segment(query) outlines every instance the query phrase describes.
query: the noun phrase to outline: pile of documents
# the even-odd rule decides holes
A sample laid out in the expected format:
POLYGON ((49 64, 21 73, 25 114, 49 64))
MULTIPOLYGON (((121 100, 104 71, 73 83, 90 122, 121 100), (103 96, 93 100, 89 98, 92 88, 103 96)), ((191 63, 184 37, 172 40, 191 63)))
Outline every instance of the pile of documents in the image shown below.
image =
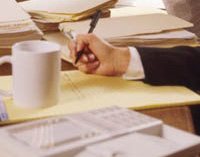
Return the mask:
MULTIPOLYGON (((188 44, 192 44, 196 43, 196 35, 185 30, 185 28, 193 27, 193 24, 176 17, 170 15, 164 14, 157 13, 153 14, 135 15, 132 16, 116 17, 100 19, 94 31, 99 37, 103 38, 109 42, 114 45, 121 46, 166 46, 181 45, 188 44)), ((78 34, 82 34, 86 32, 89 28, 90 20, 85 21, 64 23, 60 25, 60 29, 65 31, 72 30, 78 34)))
POLYGON ((27 0, 29 1, 21 2, 20 4, 26 11, 30 13, 32 17, 38 24, 38 26, 40 26, 42 30, 49 30, 56 29, 58 25, 60 22, 69 21, 75 21, 87 18, 91 16, 98 10, 102 10, 102 12, 106 13, 104 14, 105 16, 109 15, 109 13, 108 9, 114 6, 114 4, 118 1, 116 0, 27 0))
POLYGON ((117 4, 117 6, 134 6, 138 7, 143 6, 141 7, 145 6, 152 7, 152 8, 156 8, 165 9, 165 7, 163 1, 164 0, 119 0, 117 4))
POLYGON ((116 38, 111 38, 107 39, 107 41, 116 46, 143 46, 162 47, 166 47, 182 45, 192 45, 196 43, 197 42, 196 40, 197 38, 195 34, 190 32, 183 29, 179 29, 181 30, 167 31, 160 33, 149 34, 143 35, 128 36, 116 38))
POLYGON ((36 26, 32 21, 29 15, 19 6, 15 0, 1 0, 0 11, 0 49, 8 49, 15 43, 20 41, 37 39, 41 39, 43 34, 42 33, 36 26))

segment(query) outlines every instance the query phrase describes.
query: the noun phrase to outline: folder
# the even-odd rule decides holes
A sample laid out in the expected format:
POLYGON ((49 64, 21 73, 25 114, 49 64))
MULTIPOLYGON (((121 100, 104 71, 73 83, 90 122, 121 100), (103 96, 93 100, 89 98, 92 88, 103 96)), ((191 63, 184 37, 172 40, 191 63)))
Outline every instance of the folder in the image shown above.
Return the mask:
MULTIPOLYGON (((194 25, 191 23, 181 19, 174 16, 163 14, 159 14, 155 13, 157 14, 138 15, 121 17, 107 18, 100 19, 94 31, 94 33, 101 37, 105 39, 114 38, 125 36, 137 35, 142 34, 159 33, 165 31, 180 29, 192 27, 194 25)), ((71 29, 75 31, 78 34, 86 33, 89 29, 90 25, 90 20, 86 20, 86 21, 73 22, 69 22, 60 24, 61 29, 71 29)))
MULTIPOLYGON (((56 21, 57 20, 52 21, 52 19, 47 19, 39 17, 37 20, 37 18, 33 18, 33 19, 36 24, 43 32, 58 31, 59 23, 60 25, 60 20, 56 21)), ((101 18, 108 17, 110 17, 110 10, 103 10, 101 16, 101 18)))
POLYGON ((117 1, 118 0, 27 0, 29 1, 21 2, 20 4, 23 8, 31 14, 33 18, 38 19, 45 21, 57 22, 70 21, 74 21, 86 18, 94 14, 97 10, 102 9, 100 10, 105 10, 113 6, 117 1))
POLYGON ((143 46, 148 47, 146 46, 155 47, 161 47, 165 46, 166 47, 170 47, 182 45, 187 45, 189 46, 197 44, 197 37, 195 34, 185 30, 183 29, 181 29, 179 30, 166 31, 159 33, 155 33, 142 35, 128 36, 107 39, 107 41, 116 46, 143 46))
MULTIPOLYGON (((18 107, 13 104, 12 98, 3 98, 3 102, 6 108, 8 116, 8 121, 1 121, 0 124, 3 124, 17 122, 30 120, 52 116, 62 115, 106 107, 115 105, 116 106, 120 106, 125 108, 138 109, 136 110, 142 109, 162 107, 170 106, 185 105, 200 104, 200 96, 192 91, 184 87, 178 86, 152 86, 144 83, 140 81, 128 81, 124 80, 120 77, 108 77, 92 75, 84 74, 78 71, 62 72, 61 91, 60 100, 59 104, 49 108, 37 109, 27 109, 18 107)), ((12 78, 9 76, 0 77, 0 87, 6 90, 10 90, 12 85, 12 78)))

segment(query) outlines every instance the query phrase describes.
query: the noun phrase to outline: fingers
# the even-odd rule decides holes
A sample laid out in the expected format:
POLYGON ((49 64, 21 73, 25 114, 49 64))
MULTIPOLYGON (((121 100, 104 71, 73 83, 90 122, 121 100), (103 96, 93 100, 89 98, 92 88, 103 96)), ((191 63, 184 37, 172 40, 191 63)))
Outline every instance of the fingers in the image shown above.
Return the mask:
POLYGON ((88 59, 90 62, 94 62, 96 59, 95 55, 91 53, 88 54, 88 59))
POLYGON ((77 35, 76 39, 77 45, 77 52, 82 50, 86 48, 89 44, 89 41, 87 39, 87 35, 77 35))
POLYGON ((80 62, 86 63, 91 62, 93 62, 97 60, 94 54, 85 52, 81 57, 80 62))
POLYGON ((97 49, 101 48, 97 46, 100 45, 97 43, 102 43, 101 39, 99 38, 94 34, 79 34, 79 36, 78 34, 76 38, 77 44, 77 51, 79 51, 85 48, 86 47, 88 47, 92 52, 92 53, 96 54, 97 50, 97 49))
POLYGON ((88 63, 89 61, 88 56, 85 54, 84 54, 80 57, 82 58, 78 61, 84 63, 88 63))
POLYGON ((99 61, 94 61, 96 62, 89 63, 87 64, 79 63, 78 68, 79 70, 85 73, 92 74, 90 73, 95 73, 95 72, 98 68, 100 64, 99 61))
POLYGON ((80 57, 82 58, 78 61, 84 63, 95 62, 97 59, 93 51, 97 51, 94 49, 92 52, 89 48, 92 43, 96 42, 95 38, 96 39, 97 38, 95 35, 91 34, 83 34, 81 35, 77 35, 76 37, 76 41, 72 40, 69 42, 68 46, 70 50, 70 56, 73 60, 73 63, 76 59, 77 53, 82 50, 84 49, 87 51, 80 57))

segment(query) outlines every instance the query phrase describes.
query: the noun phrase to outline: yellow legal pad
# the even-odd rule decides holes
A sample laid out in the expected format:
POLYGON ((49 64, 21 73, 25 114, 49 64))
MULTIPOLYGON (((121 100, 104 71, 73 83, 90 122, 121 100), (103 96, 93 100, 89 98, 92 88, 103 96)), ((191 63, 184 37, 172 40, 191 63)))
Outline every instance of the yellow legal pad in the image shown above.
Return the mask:
MULTIPOLYGON (((160 107, 182 105, 188 105, 200 103, 200 97, 199 95, 184 87, 176 86, 151 86, 140 81, 128 81, 124 80, 120 77, 107 77, 91 75, 84 74, 78 71, 72 71, 68 72, 63 72, 62 77, 60 101, 58 105, 49 108, 41 109, 27 109, 16 107, 13 103, 12 98, 4 98, 4 102, 6 106, 9 118, 9 121, 5 122, 0 122, 0 124, 16 122, 40 118, 51 116, 61 115, 71 113, 94 109, 115 105, 128 108, 139 109, 153 108, 160 107)), ((0 77, 0 88, 6 89, 11 89, 11 77, 0 77)))

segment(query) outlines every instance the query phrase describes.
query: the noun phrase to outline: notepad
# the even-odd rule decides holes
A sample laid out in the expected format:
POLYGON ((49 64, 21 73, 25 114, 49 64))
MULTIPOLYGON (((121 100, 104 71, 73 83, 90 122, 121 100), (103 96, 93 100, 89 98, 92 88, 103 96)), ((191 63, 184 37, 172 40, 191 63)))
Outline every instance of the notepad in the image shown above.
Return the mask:
MULTIPOLYGON (((0 122, 2 124, 23 121, 46 117, 66 114, 89 110, 101 108, 115 105, 116 106, 120 106, 126 108, 141 109, 161 107, 181 105, 187 105, 196 104, 200 103, 200 97, 199 95, 184 87, 178 86, 151 86, 142 82, 138 81, 128 81, 124 80, 120 77, 108 77, 84 74, 78 71, 72 71, 68 72, 63 72, 62 77, 60 101, 58 105, 49 108, 43 109, 33 109, 33 110, 16 107, 13 103, 12 98, 4 98, 4 102, 6 105, 6 109, 8 113, 9 121, 0 122)), ((0 87, 6 89, 11 89, 11 77, 0 77, 0 87)))

